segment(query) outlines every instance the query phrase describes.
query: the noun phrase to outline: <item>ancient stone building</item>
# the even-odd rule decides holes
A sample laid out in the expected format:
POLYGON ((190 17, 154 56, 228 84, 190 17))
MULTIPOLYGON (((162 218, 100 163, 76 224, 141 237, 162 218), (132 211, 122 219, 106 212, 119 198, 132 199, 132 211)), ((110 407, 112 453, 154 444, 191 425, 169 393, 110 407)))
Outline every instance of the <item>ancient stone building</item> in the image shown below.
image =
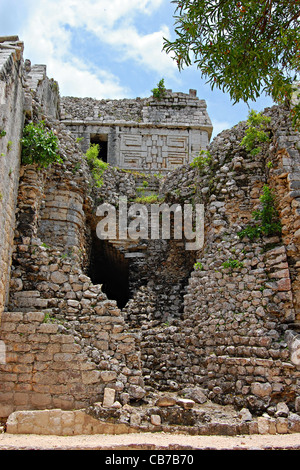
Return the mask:
POLYGON ((169 171, 179 166, 192 161, 199 151, 207 148, 212 132, 212 125, 207 113, 205 101, 197 99, 195 90, 190 90, 189 95, 167 91, 164 97, 160 100, 153 98, 130 100, 97 100, 66 97, 61 100, 61 120, 76 137, 82 139, 82 148, 85 152, 91 143, 98 143, 100 147, 100 155, 103 160, 114 166, 125 169, 156 173, 169 171))
POLYGON ((204 103, 192 92, 188 95, 168 92, 164 100, 157 102, 153 98, 111 101, 60 97, 57 83, 47 78, 45 66, 35 66, 23 60, 23 45, 17 37, 0 38, 0 301, 1 311, 0 342, 0 416, 10 432, 68 434, 157 430, 192 432, 198 434, 283 433, 300 431, 299 286, 299 180, 299 134, 291 125, 288 108, 275 106, 263 112, 270 118, 267 129, 269 140, 254 158, 241 144, 248 123, 243 122, 219 135, 209 144, 211 125, 204 103), (114 206, 119 217, 124 199, 130 204, 142 204, 145 209, 154 204, 204 206, 204 243, 196 250, 187 250, 185 237, 152 238, 145 232, 141 238, 97 237, 98 207, 104 203, 114 206), (22 164, 20 140, 25 122, 43 120, 57 137, 62 161, 46 168, 22 164), (261 208, 261 197, 265 186, 274 190, 281 232, 252 239, 238 234, 251 222, 253 211, 261 208), (108 166, 102 173, 102 184, 96 185, 85 155, 90 143, 99 143, 108 166), (191 165, 192 159, 201 149, 208 150, 206 163, 191 165))

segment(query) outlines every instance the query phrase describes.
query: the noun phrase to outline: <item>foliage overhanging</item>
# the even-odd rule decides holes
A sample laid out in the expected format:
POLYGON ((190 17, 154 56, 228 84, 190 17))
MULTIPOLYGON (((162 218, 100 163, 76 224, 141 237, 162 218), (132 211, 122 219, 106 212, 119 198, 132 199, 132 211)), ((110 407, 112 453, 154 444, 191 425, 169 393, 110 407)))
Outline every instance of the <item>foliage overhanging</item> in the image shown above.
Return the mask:
MULTIPOLYGON (((175 5, 175 27, 176 39, 172 41, 164 38, 164 50, 168 53, 172 53, 180 71, 186 66, 196 64, 202 75, 208 82, 212 88, 217 87, 228 94, 234 102, 255 100, 264 93, 271 96, 276 103, 290 102, 294 91, 293 83, 297 80, 300 69, 300 34, 299 30, 300 0, 172 0, 175 5)), ((295 104, 292 109, 293 123, 299 125, 300 119, 300 104, 295 104)))

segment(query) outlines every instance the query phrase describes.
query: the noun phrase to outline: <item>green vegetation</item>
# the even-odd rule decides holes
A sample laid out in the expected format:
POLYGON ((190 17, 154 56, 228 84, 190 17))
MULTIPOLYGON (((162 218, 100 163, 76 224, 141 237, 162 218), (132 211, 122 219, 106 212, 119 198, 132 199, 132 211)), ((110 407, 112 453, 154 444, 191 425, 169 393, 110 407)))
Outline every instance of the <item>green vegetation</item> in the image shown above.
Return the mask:
POLYGON ((156 173, 152 175, 154 176, 154 177, 159 179, 163 179, 164 177, 165 176, 161 173, 158 174, 156 173))
POLYGON ((193 168, 197 168, 202 172, 205 168, 205 167, 209 165, 211 161, 211 154, 206 150, 201 150, 198 156, 194 158, 190 165, 193 168))
POLYGON ((244 146, 249 153, 253 156, 255 156, 261 152, 262 148, 259 144, 262 143, 269 142, 270 138, 267 132, 266 133, 266 128, 271 119, 270 117, 267 117, 253 110, 252 109, 249 113, 247 122, 248 126, 246 130, 244 138, 242 140, 240 145, 244 146))
POLYGON ((159 100, 163 99, 165 97, 166 91, 165 85, 164 83, 164 79, 162 78, 158 83, 156 88, 155 88, 150 91, 153 93, 153 97, 159 100))
MULTIPOLYGON (((135 170, 123 169, 121 168, 120 170, 121 172, 130 174, 134 176, 140 177, 144 177, 148 176, 146 174, 135 170)), ((114 167, 117 168, 119 167, 114 167)))
POLYGON ((109 165, 108 163, 104 162, 99 158, 99 154, 100 150, 99 144, 91 144, 90 147, 86 153, 86 158, 97 187, 101 187, 103 183, 103 174, 108 167, 109 165))
POLYGON ((44 316, 43 323, 56 323, 56 321, 54 317, 51 317, 49 313, 47 311, 44 316))
POLYGON ((53 91, 58 93, 59 95, 59 86, 57 81, 55 81, 52 77, 50 80, 50 85, 53 91))
MULTIPOLYGON (((164 38, 164 50, 171 54, 178 66, 179 70, 195 64, 212 89, 216 87, 227 93, 235 103, 241 101, 247 102, 254 101, 264 93, 271 96, 276 103, 291 102, 293 91, 293 82, 298 79, 300 68, 300 56, 299 52, 300 38, 299 20, 300 12, 300 0, 228 0, 224 1, 206 0, 173 0, 175 7, 174 42, 164 38)), ((292 114, 294 125, 300 122, 300 103, 293 106, 292 114)))
POLYGON ((41 245, 41 247, 48 249, 50 249, 50 246, 43 242, 41 245))
POLYGON ((227 269, 228 268, 232 270, 234 269, 238 269, 243 267, 243 262, 241 262, 237 260, 233 260, 230 258, 228 258, 230 259, 222 264, 223 268, 227 269))
POLYGON ((247 225, 245 229, 237 233, 241 239, 246 236, 251 240, 252 240, 261 236, 266 236, 281 235, 281 225, 275 205, 275 195, 272 189, 271 189, 265 184, 263 188, 263 193, 260 199, 261 205, 261 209, 253 212, 253 222, 247 225))
POLYGON ((2 130, 0 130, 0 138, 4 137, 6 135, 6 131, 2 130))
POLYGON ((26 125, 23 131, 23 138, 21 139, 22 149, 22 163, 25 165, 38 163, 39 167, 46 168, 52 163, 61 163, 62 159, 58 154, 58 140, 51 130, 46 129, 44 121, 35 124, 32 122, 26 125))
POLYGON ((201 262, 196 262, 194 265, 194 269, 197 270, 201 271, 202 269, 203 271, 203 266, 201 262))
POLYGON ((163 199, 159 197, 160 196, 153 194, 155 195, 144 196, 135 198, 134 201, 135 203, 144 204, 153 204, 163 202, 163 199))
POLYGON ((81 167, 81 162, 77 162, 73 167, 72 169, 72 173, 75 174, 76 174, 81 167))

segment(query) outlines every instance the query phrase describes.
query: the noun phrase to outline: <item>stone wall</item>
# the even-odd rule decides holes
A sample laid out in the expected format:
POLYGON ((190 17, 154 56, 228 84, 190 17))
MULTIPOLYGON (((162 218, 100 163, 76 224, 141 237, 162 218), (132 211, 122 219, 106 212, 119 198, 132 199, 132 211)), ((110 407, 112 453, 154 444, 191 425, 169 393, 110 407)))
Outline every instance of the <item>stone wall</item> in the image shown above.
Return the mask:
POLYGON ((68 409, 77 409, 84 406, 92 400, 97 400, 101 392, 98 385, 100 373, 93 362, 81 351, 81 347, 76 342, 72 334, 61 334, 62 326, 57 323, 47 322, 47 313, 38 311, 25 313, 18 312, 10 313, 3 313, 1 329, 1 337, 7 346, 7 364, 1 366, 1 402, 0 413, 1 417, 5 417, 15 410, 55 408, 68 409))
POLYGON ((28 119, 38 118, 40 119, 46 116, 50 118, 59 118, 60 113, 59 100, 59 90, 58 83, 47 77, 46 69, 46 65, 35 65, 31 66, 31 62, 27 59, 24 66, 24 77, 25 81, 24 86, 25 99, 24 108, 25 113, 28 119), (38 107, 34 105, 34 101, 38 103, 38 107))
POLYGON ((23 45, 16 36, 11 38, 0 38, 0 220, 2 221, 0 225, 0 318, 4 307, 7 303, 11 260, 13 243, 16 203, 18 187, 20 160, 20 138, 22 134, 23 124, 23 92, 22 69, 22 57, 23 45))
POLYGON ((23 44, 17 36, 0 38, 0 219, 5 221, 0 227, 0 314, 8 302, 10 269, 15 225, 15 218, 20 170, 21 150, 20 141, 22 134, 25 117, 41 119, 46 115, 57 117, 58 113, 59 93, 54 81, 47 78, 45 66, 34 66, 31 71, 29 61, 23 62, 23 44))
POLYGON ((126 424, 110 423, 100 420, 88 415, 84 410, 76 410, 62 411, 59 407, 58 409, 33 411, 16 411, 10 416, 7 422, 7 432, 10 434, 33 434, 61 436, 76 435, 107 434, 114 434, 114 435, 131 433, 138 431, 133 427, 131 427, 126 424))
MULTIPOLYGON (((293 290, 293 270, 297 261, 290 256, 291 248, 290 241, 295 229, 287 230, 296 220, 290 193, 277 183, 284 178, 291 179, 288 171, 291 167, 282 167, 281 155, 287 153, 290 146, 294 146, 298 138, 289 125, 287 110, 274 108, 264 111, 273 118, 270 125, 271 141, 254 160, 240 145, 247 123, 242 123, 229 131, 224 131, 212 143, 209 148, 212 158, 210 166, 200 170, 197 179, 189 167, 185 167, 186 191, 183 187, 185 198, 187 188, 194 182, 199 185, 197 199, 205 204, 205 244, 203 250, 197 253, 198 264, 192 272, 184 302, 183 322, 174 321, 167 325, 143 324, 141 346, 146 388, 165 390, 179 390, 183 383, 199 385, 208 391, 208 396, 216 402, 244 406, 257 411, 270 407, 283 398, 292 408, 299 393, 299 360, 297 320, 298 316, 297 289, 293 290), (283 225, 283 237, 265 237, 252 241, 246 238, 240 239, 237 234, 252 217, 253 210, 259 208, 259 200, 264 183, 275 188, 280 215, 283 225), (230 269, 222 265, 230 260, 236 260, 237 267, 230 269)), ((182 169, 178 169, 165 182, 164 189, 172 198, 176 198, 176 189, 181 187, 182 169)), ((294 256, 297 252, 297 240, 293 239, 294 256)), ((297 154, 289 162, 297 158, 297 154)))
MULTIPOLYGON (((115 302, 108 300, 100 285, 93 284, 91 280, 85 273, 84 268, 89 257, 89 228, 87 218, 92 210, 90 195, 91 176, 86 163, 75 141, 60 125, 58 121, 51 121, 52 128, 58 137, 60 153, 64 160, 63 165, 54 165, 46 170, 39 169, 34 165, 22 166, 19 188, 15 237, 9 304, 1 332, 1 339, 6 345, 6 364, 0 365, 0 377, 3 384, 0 396, 1 417, 15 409, 32 409, 42 407, 67 409, 86 406, 103 397, 105 387, 111 386, 116 390, 118 399, 124 402, 144 397, 143 380, 140 365, 139 336, 126 331, 126 324, 115 302), (20 369, 25 360, 23 346, 19 349, 19 342, 29 346, 30 354, 27 374, 20 378, 9 374, 20 369), (54 349, 58 356, 48 355, 48 344, 65 343, 66 334, 71 345, 62 350, 54 349), (91 387, 85 393, 83 374, 87 369, 92 377, 91 387), (35 386, 34 373, 40 370, 42 387, 35 386), (18 384, 21 379, 24 383, 23 395, 19 402, 18 384), (61 396, 57 391, 57 383, 71 386, 61 387, 61 396), (74 174, 73 169, 79 162, 81 166, 74 174), (51 336, 42 336, 42 332, 55 333, 51 336), (57 369, 64 379, 58 379, 57 369), (59 404, 59 397, 65 396, 59 404), (43 386, 45 395, 41 396, 43 386), (71 380, 68 370, 73 375, 71 380)), ((48 118, 45 124, 50 125, 48 118)))
POLYGON ((64 97, 61 101, 61 115, 64 123, 76 137, 82 139, 82 148, 85 153, 91 143, 99 142, 100 148, 107 145, 107 154, 100 151, 100 156, 110 164, 125 169, 156 173, 168 171, 192 160, 200 151, 207 148, 212 133, 212 125, 206 110, 206 102, 197 98, 194 90, 190 90, 190 94, 173 93, 169 90, 164 98, 158 100, 153 98, 130 100, 98 100, 64 97))
POLYGON ((279 108, 275 108, 273 112, 274 120, 274 141, 275 145, 271 147, 273 164, 269 172, 269 176, 270 186, 276 191, 278 208, 282 224, 282 238, 285 246, 288 259, 288 263, 295 316, 295 322, 299 324, 300 316, 299 279, 299 264, 300 260, 299 245, 299 241, 300 213, 299 208, 300 198, 300 175, 299 171, 300 157, 299 133, 292 126, 288 115, 279 108))
MULTIPOLYGON (((148 403, 157 392, 183 394, 185 390, 201 390, 206 400, 240 409, 246 407, 254 413, 274 415, 276 407, 283 402, 293 411, 299 412, 300 359, 299 322, 299 135, 291 127, 287 109, 278 106, 264 111, 272 119, 268 129, 271 139, 254 159, 241 145, 247 123, 241 123, 230 130, 222 132, 208 147, 211 158, 208 165, 195 169, 188 161, 193 152, 202 148, 201 131, 207 148, 210 126, 204 103, 195 96, 169 93, 164 100, 101 101, 66 98, 60 103, 56 83, 48 79, 42 66, 32 66, 27 62, 22 70, 21 48, 17 40, 11 45, 10 40, 0 44, 7 57, 2 69, 1 116, 6 134, 0 139, 0 145, 7 147, 8 138, 14 138, 7 154, 17 170, 21 156, 14 143, 20 140, 24 112, 28 120, 42 120, 57 135, 62 164, 53 164, 46 170, 33 165, 21 166, 14 176, 2 172, 3 200, 12 201, 1 208, 10 211, 1 216, 9 229, 1 234, 3 241, 2 282, 10 281, 9 297, 1 323, 0 340, 6 345, 6 362, 0 364, 0 417, 6 417, 15 410, 93 408, 95 417, 109 419, 109 412, 100 404, 111 393, 111 415, 123 416, 128 406, 148 403), (108 240, 100 244, 96 234, 98 204, 105 202, 118 206, 120 196, 127 196, 129 204, 141 196, 149 195, 168 204, 200 203, 205 205, 204 249, 189 252, 185 250, 184 240, 108 240), (253 211, 259 207, 264 184, 274 188, 283 234, 251 240, 237 234, 251 220, 253 211), (116 152, 103 176, 103 186, 96 187, 81 146, 89 144, 92 134, 108 141, 108 160, 116 152), (101 267, 103 273, 111 271, 109 283, 126 278, 129 299, 121 309, 105 289, 106 278, 100 282, 96 276, 101 267), (161 166, 162 152, 169 152, 168 138, 182 159, 187 149, 188 158, 174 171, 172 165, 161 166), (127 169, 116 167, 114 157, 123 167, 122 138, 127 139, 130 158, 138 158, 136 168, 147 173, 132 171, 132 161, 127 169), (17 101, 14 135, 10 110, 13 98, 17 101), (162 177, 146 172, 172 169, 162 177), (230 269, 223 264, 231 260, 237 262, 230 269), (16 218, 13 242, 14 214, 16 210, 16 218), (75 140, 83 136, 82 144, 75 140)), ((180 408, 169 412, 156 407, 155 416, 178 423, 194 413, 183 415, 180 408)), ((121 289, 116 281, 113 290, 121 289)), ((6 297, 9 290, 3 286, 6 297)))

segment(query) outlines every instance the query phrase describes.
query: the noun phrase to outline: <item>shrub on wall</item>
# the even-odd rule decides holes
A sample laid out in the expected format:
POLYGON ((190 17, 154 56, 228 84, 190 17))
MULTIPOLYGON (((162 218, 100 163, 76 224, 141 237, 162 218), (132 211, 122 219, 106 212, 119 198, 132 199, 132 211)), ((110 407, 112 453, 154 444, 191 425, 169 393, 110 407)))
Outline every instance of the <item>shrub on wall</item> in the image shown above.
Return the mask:
POLYGON ((242 140, 241 145, 245 147, 248 152, 253 156, 257 155, 261 152, 262 148, 260 144, 271 141, 269 135, 267 131, 267 127, 271 120, 270 117, 265 116, 253 110, 249 112, 247 123, 247 127, 244 138, 242 140))
POLYGON ((260 198, 261 205, 261 209, 257 210, 253 212, 253 217, 254 221, 248 225, 244 230, 238 232, 238 236, 242 239, 245 235, 251 240, 258 237, 262 236, 266 236, 281 235, 281 225, 275 205, 275 195, 272 189, 271 189, 265 184, 263 188, 263 193, 260 198))
POLYGON ((46 129, 44 121, 40 121, 39 123, 30 123, 25 126, 23 132, 23 138, 21 139, 22 149, 22 162, 24 165, 37 163, 40 167, 47 168, 52 163, 56 162, 61 164, 62 160, 58 153, 58 140, 52 131, 46 129))
POLYGON ((101 187, 103 183, 103 181, 102 177, 104 172, 108 167, 108 163, 105 162, 99 158, 99 154, 100 148, 98 144, 91 144, 90 147, 86 153, 87 161, 94 179, 97 187, 101 187))
POLYGON ((196 168, 202 172, 210 163, 212 158, 210 152, 206 150, 201 150, 198 156, 196 156, 190 164, 190 165, 192 168, 196 168))
POLYGON ((153 93, 153 97, 158 100, 160 100, 164 98, 166 94, 166 90, 164 82, 164 79, 162 79, 158 82, 157 87, 154 88, 150 91, 153 93))

